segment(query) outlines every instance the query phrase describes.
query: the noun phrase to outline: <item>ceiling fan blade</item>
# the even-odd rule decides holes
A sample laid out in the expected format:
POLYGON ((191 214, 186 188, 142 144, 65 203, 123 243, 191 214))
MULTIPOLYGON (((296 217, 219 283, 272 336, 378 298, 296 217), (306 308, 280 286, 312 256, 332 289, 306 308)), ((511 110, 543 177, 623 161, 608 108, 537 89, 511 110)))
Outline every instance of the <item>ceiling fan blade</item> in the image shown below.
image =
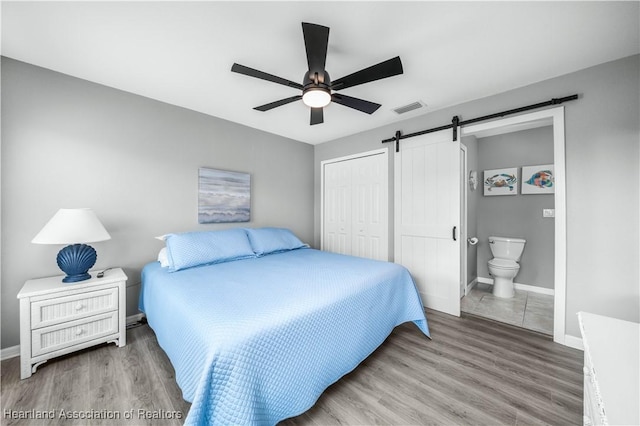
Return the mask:
POLYGON ((329 32, 329 28, 324 26, 303 22, 302 25, 310 77, 316 72, 320 75, 324 75, 327 52, 329 32))
POLYGON ((265 80, 280 84, 302 90, 304 88, 301 84, 270 74, 248 67, 235 63, 234 63, 231 69, 232 72, 243 74, 248 76, 265 80))
POLYGON ((371 114, 377 110, 380 106, 382 105, 357 98, 335 93, 332 96, 332 101, 341 105, 355 109, 368 114, 371 114))
POLYGON ((323 108, 310 108, 311 111, 310 116, 310 125, 320 124, 323 123, 323 108))
POLYGON ((295 96, 283 99, 253 108, 253 109, 264 112, 277 107, 296 101, 302 99, 302 95, 299 95, 295 96))
POLYGON ((331 89, 336 90, 340 90, 362 84, 382 79, 401 74, 403 73, 403 69, 401 61, 399 57, 396 57, 361 70, 336 80, 332 82, 331 89))

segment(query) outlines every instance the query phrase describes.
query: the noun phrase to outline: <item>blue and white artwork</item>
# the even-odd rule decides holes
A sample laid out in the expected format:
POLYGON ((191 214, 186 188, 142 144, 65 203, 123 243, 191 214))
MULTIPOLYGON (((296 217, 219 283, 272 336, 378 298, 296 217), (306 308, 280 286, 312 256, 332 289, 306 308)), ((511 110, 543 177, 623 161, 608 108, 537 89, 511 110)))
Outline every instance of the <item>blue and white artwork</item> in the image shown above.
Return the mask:
POLYGON ((199 185, 198 218, 199 223, 213 223, 246 222, 250 221, 250 174, 206 168, 199 168, 199 185))
POLYGON ((522 194, 550 194, 555 192, 554 164, 546 164, 548 165, 530 166, 522 166, 522 194))
POLYGON ((507 195, 516 195, 518 191, 517 167, 510 168, 487 170, 484 171, 484 196, 507 195))

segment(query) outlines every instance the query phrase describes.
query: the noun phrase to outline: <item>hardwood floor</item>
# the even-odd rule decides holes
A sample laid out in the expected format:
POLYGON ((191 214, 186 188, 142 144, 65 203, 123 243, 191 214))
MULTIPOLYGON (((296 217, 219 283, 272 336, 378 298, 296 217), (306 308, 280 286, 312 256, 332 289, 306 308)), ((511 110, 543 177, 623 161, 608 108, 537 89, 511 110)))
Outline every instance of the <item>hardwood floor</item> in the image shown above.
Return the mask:
MULTIPOLYGON (((404 324, 396 328, 389 338, 355 370, 327 389, 311 409, 297 417, 283 421, 282 425, 395 424, 446 425, 565 425, 582 423, 582 352, 553 343, 547 336, 471 316, 459 318, 427 310, 433 340, 426 339, 413 324, 404 324)), ((127 330, 127 346, 104 345, 46 362, 29 380, 19 380, 19 357, 1 362, 2 425, 48 425, 55 424, 100 425, 175 425, 183 422, 189 407, 175 381, 173 368, 147 325, 127 330), (22 411, 33 414, 54 411, 53 420, 11 419, 10 413, 17 415, 22 411), (59 416, 61 410, 70 415, 83 412, 98 416, 119 415, 120 419, 64 419, 59 416), (151 415, 176 416, 178 412, 182 419, 152 419, 151 415), (124 419, 129 413, 133 413, 132 419, 124 419)))

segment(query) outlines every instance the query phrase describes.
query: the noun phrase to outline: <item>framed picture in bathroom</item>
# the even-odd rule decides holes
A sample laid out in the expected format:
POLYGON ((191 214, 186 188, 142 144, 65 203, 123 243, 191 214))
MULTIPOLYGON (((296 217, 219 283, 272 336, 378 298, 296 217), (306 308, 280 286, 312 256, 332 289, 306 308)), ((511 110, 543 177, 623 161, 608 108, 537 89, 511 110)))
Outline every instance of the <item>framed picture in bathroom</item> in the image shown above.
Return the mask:
POLYGON ((522 166, 522 179, 521 190, 522 194, 551 194, 555 192, 554 169, 554 164, 546 164, 548 165, 528 166, 522 166))
POLYGON ((484 196, 513 195, 518 195, 518 188, 517 167, 508 168, 488 170, 484 171, 483 185, 484 189, 484 196))

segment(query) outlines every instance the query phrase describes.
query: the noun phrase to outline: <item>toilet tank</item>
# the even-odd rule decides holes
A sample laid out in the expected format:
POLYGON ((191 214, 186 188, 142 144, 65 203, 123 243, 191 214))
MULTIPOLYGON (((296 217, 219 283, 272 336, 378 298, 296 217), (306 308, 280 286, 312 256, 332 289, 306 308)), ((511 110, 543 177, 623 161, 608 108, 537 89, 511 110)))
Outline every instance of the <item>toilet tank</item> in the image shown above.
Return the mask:
POLYGON ((519 262, 526 242, 524 239, 505 237, 489 236, 489 245, 494 258, 497 258, 513 260, 519 262))

